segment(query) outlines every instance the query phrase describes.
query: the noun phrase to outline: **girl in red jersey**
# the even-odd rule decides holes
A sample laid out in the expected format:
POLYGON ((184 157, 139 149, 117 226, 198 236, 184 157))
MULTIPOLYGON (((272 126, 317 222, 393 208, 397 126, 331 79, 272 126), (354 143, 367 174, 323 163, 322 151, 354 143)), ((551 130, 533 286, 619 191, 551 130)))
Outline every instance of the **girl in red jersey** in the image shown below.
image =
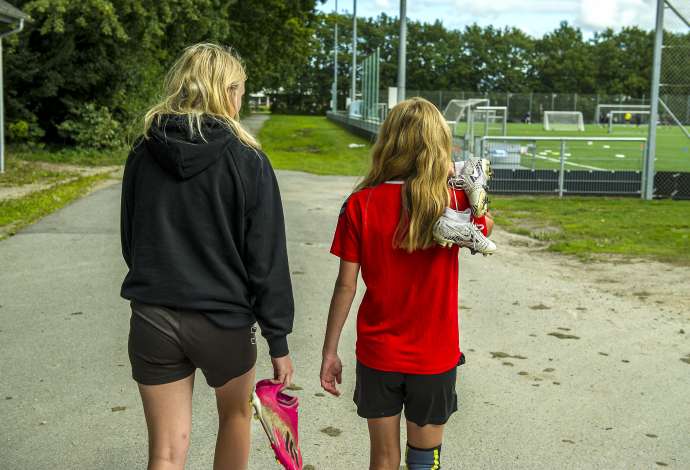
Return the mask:
MULTIPOLYGON (((340 395, 336 385, 342 381, 342 365, 337 353, 340 335, 354 298, 360 269, 367 289, 357 316, 356 379, 354 398, 359 416, 367 419, 370 437, 370 470, 398 470, 400 463, 400 419, 404 408, 407 427, 406 463, 409 470, 440 469, 440 454, 444 425, 457 407, 455 387, 457 366, 461 363, 458 328, 458 247, 442 248, 433 243, 432 228, 447 206, 462 211, 469 206, 462 190, 451 196, 447 181, 451 159, 451 134, 443 117, 433 104, 421 98, 411 98, 394 107, 382 125, 372 152, 372 168, 341 209, 331 252, 340 258, 340 267, 330 307, 320 376, 322 387, 332 395, 340 395)), ((474 220, 488 235, 493 224, 490 215, 474 220)))

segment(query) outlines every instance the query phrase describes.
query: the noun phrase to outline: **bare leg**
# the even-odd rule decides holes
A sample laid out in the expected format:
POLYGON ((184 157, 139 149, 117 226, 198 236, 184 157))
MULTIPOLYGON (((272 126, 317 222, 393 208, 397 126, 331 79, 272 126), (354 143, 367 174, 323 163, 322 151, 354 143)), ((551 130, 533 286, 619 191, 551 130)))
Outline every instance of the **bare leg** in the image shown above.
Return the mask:
POLYGON ((253 367, 249 372, 231 380, 221 387, 216 388, 217 405, 219 417, 219 427, 214 462, 214 470, 243 470, 247 468, 249 458, 251 431, 251 410, 250 399, 254 384, 255 376, 255 370, 253 367))
POLYGON ((139 384, 139 389, 144 409, 147 424, 149 440, 149 453, 148 470, 184 470, 189 445, 192 421, 192 398, 194 379, 194 373, 185 378, 168 384, 150 386, 139 384))
POLYGON ((438 446, 442 444, 443 439, 444 425, 438 425, 428 424, 422 427, 408 421, 407 424, 407 439, 409 444, 414 447, 420 449, 430 449, 438 446))
POLYGON ((396 415, 391 417, 368 419, 368 423, 370 439, 370 470, 399 470, 400 464, 400 415, 396 415))

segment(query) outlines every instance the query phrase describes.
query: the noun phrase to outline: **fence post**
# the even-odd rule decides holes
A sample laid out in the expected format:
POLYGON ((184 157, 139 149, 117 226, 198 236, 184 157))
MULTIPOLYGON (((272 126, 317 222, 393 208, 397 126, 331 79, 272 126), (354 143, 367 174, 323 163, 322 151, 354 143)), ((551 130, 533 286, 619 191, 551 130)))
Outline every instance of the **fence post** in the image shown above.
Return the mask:
POLYGON ((565 161, 564 163, 565 155, 565 140, 561 140, 560 153, 560 160, 559 183, 559 198, 562 198, 564 190, 564 167, 565 161))
POLYGON ((665 5, 664 0, 657 0, 656 22, 651 85, 650 110, 648 130, 648 135, 645 158, 645 163, 643 176, 644 182, 644 189, 641 195, 643 199, 649 200, 653 199, 656 149, 656 137, 658 114, 660 79, 662 46, 663 42, 663 18, 665 5))
POLYGON ((641 164, 642 168, 642 173, 640 193, 643 198, 646 188, 646 166, 645 162, 647 142, 643 142, 641 146, 642 152, 641 164))

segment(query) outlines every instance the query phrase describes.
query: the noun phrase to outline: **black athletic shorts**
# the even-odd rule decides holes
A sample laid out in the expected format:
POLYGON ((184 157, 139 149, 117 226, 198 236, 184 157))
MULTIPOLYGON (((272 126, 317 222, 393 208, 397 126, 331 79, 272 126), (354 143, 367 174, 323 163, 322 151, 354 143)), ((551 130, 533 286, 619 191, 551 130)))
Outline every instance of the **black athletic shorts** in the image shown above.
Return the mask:
POLYGON ((170 383, 184 378, 194 373, 197 367, 201 369, 209 386, 220 387, 230 380, 247 372, 255 365, 257 355, 255 333, 257 329, 253 326, 231 329, 220 328, 213 323, 202 312, 187 310, 175 309, 136 302, 131 302, 132 312, 128 347, 133 379, 144 385, 156 385, 170 383))
POLYGON ((457 409, 457 396, 455 388, 457 372, 457 366, 444 373, 429 375, 407 374, 392 372, 387 372, 369 368, 358 361, 356 367, 356 383, 354 395, 354 401, 357 406, 358 416, 369 419, 394 416, 400 413, 404 408, 406 420, 421 426, 428 424, 442 425, 446 423, 450 417, 457 409))

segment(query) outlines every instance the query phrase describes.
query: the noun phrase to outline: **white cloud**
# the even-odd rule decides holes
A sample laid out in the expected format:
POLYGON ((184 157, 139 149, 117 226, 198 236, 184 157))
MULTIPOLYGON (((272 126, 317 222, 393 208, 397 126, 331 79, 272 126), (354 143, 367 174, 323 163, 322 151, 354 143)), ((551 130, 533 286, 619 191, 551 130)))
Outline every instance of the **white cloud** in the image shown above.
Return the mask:
POLYGON ((644 28, 650 28, 654 22, 655 14, 655 6, 648 0, 582 0, 579 15, 577 19, 577 24, 588 30, 600 30, 609 27, 616 29, 626 26, 638 25, 644 28))
MULTIPOLYGON (((448 28, 462 29, 469 24, 492 25, 501 28, 506 26, 519 28, 532 35, 539 36, 558 27, 560 22, 564 21, 582 28, 587 34, 609 27, 616 29, 626 26, 636 25, 649 30, 653 27, 656 0, 407 0, 408 17, 417 20, 432 22, 439 18, 448 28)), ((399 12, 399 0, 357 0, 358 15, 372 17, 384 12, 392 16, 397 16, 399 12)), ((352 0, 339 0, 341 11, 352 11, 352 0)), ((334 0, 328 0, 318 8, 324 11, 333 11, 334 0)))

